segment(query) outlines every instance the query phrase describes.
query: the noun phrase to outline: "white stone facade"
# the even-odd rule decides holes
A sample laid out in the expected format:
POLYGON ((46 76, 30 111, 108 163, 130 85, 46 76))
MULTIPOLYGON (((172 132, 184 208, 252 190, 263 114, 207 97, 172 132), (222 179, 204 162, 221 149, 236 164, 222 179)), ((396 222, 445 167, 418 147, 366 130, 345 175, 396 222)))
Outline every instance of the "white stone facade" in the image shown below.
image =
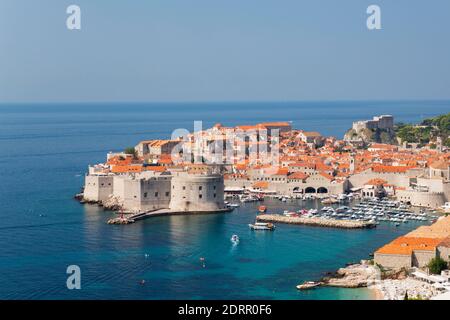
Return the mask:
POLYGON ((170 210, 174 212, 197 211, 203 212, 216 211, 225 209, 224 198, 224 181, 222 175, 194 175, 181 172, 183 173, 177 173, 172 177, 171 188, 170 210))
POLYGON ((380 115, 382 116, 377 116, 372 119, 373 120, 359 121, 355 122, 354 121, 352 129, 358 132, 364 129, 380 129, 393 130, 394 124, 394 117, 390 115, 380 115))
POLYGON ((183 172, 171 174, 164 172, 165 173, 143 172, 145 173, 102 176, 98 175, 87 175, 85 179, 84 198, 85 201, 103 203, 112 198, 115 198, 115 203, 123 207, 125 212, 146 212, 161 209, 169 209, 175 212, 212 212, 222 210, 226 208, 224 201, 224 183, 223 176, 218 174, 190 174, 183 172))

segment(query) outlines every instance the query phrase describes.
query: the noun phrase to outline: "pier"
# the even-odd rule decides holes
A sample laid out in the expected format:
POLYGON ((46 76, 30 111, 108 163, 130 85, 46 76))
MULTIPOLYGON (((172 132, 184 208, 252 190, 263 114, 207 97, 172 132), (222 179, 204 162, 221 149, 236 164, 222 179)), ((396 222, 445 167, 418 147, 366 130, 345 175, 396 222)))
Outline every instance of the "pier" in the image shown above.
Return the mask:
POLYGON ((338 220, 334 219, 325 219, 310 217, 312 218, 296 217, 291 217, 282 215, 274 214, 265 214, 257 216, 257 221, 268 222, 272 222, 290 224, 304 225, 322 227, 338 228, 349 229, 355 229, 372 228, 377 227, 375 223, 364 221, 338 220))
POLYGON ((130 214, 126 214, 121 217, 112 218, 107 221, 108 224, 115 224, 124 225, 133 223, 137 221, 142 220, 153 217, 163 216, 184 215, 197 215, 206 214, 229 213, 234 209, 230 208, 223 208, 225 209, 220 209, 212 211, 175 211, 168 209, 159 209, 141 213, 130 214))

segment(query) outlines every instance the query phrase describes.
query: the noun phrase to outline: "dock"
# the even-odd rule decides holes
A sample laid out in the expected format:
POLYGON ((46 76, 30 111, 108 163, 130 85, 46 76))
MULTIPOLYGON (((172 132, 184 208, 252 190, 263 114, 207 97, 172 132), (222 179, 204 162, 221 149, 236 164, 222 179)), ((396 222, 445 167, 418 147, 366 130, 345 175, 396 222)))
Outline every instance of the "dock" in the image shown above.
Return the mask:
POLYGON ((328 219, 317 218, 311 217, 312 218, 301 217, 292 217, 276 214, 265 214, 257 216, 258 221, 266 222, 279 223, 292 224, 313 226, 322 227, 336 228, 351 229, 357 229, 372 228, 377 227, 375 223, 364 221, 356 221, 346 220, 328 219))
POLYGON ((109 224, 115 224, 124 225, 133 223, 137 221, 142 220, 153 217, 163 216, 186 215, 195 215, 210 214, 227 213, 232 211, 232 208, 225 208, 220 210, 210 211, 173 211, 169 209, 159 209, 146 212, 130 214, 124 214, 123 217, 118 217, 110 219, 106 222, 109 224))

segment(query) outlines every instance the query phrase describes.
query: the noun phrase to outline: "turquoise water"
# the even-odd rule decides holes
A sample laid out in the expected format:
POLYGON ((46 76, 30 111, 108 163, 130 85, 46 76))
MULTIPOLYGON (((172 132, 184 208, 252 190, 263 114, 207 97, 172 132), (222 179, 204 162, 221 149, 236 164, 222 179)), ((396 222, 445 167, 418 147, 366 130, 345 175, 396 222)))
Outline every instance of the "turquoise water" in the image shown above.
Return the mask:
MULTIPOLYGON (((380 113, 388 113, 405 122, 416 122, 426 117, 448 112, 450 102, 362 102, 314 103, 215 104, 103 105, 0 105, 0 204, 0 299, 7 299, 237 299, 345 299, 368 298, 367 290, 325 288, 299 293, 294 286, 304 280, 316 279, 348 262, 365 258, 377 247, 417 226, 411 223, 396 227, 385 223, 372 230, 341 230, 279 225, 275 232, 259 233, 249 231, 247 225, 255 216, 257 204, 246 204, 228 215, 158 217, 127 226, 108 226, 105 222, 112 214, 95 206, 81 205, 71 198, 83 185, 83 176, 89 163, 104 161, 106 152, 122 149, 144 139, 167 137, 175 127, 192 129, 194 120, 203 120, 206 127, 218 122, 228 125, 276 120, 292 120, 295 127, 341 136, 354 120, 367 118, 380 113), (82 274, 82 290, 66 289, 66 267, 73 264, 80 265, 82 274), (232 234, 240 235, 241 243, 234 248, 229 240, 232 234), (206 268, 201 267, 199 257, 206 257, 206 268), (138 284, 144 278, 145 285, 138 284)), ((298 209, 302 203, 283 204, 277 200, 265 202, 270 210, 278 212, 290 207, 298 209)))

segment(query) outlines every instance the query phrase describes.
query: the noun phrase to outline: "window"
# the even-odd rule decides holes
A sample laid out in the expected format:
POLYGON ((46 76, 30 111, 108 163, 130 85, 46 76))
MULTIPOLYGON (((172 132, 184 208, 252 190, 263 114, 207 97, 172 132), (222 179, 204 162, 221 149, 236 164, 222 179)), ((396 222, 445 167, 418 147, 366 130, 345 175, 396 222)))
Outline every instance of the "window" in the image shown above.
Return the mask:
POLYGON ((216 190, 216 185, 214 185, 213 189, 216 190))
POLYGON ((146 191, 144 194, 144 198, 147 198, 148 194, 146 191))
POLYGON ((158 192, 155 192, 155 197, 158 197, 158 192))
POLYGON ((186 190, 186 187, 184 186, 183 185, 182 190, 186 190))
POLYGON ((202 186, 199 186, 199 190, 201 191, 202 190, 202 186))
POLYGON ((203 198, 202 197, 202 194, 199 194, 199 199, 203 198))
POLYGON ((214 193, 214 198, 216 198, 216 193, 214 193))
POLYGON ((169 194, 171 193, 167 192, 165 194, 166 197, 169 197, 169 194))

